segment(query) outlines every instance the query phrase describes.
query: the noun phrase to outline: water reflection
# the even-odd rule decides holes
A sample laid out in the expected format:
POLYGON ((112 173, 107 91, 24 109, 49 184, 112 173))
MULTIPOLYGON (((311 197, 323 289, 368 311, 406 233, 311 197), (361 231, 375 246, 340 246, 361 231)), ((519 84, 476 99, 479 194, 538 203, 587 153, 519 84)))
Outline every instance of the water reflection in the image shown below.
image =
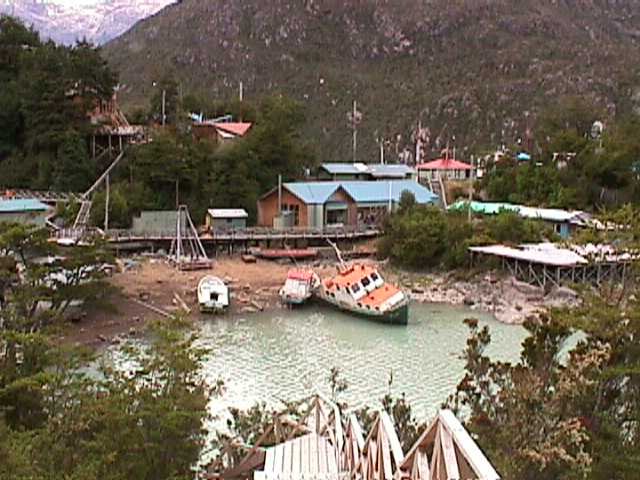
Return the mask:
POLYGON ((393 372, 392 393, 399 395, 404 392, 421 418, 430 417, 453 390, 463 375, 463 361, 459 358, 468 336, 468 329, 463 322, 464 318, 473 317, 490 326, 493 341, 488 353, 496 359, 516 361, 526 332, 522 327, 500 324, 490 316, 448 306, 412 304, 410 323, 406 328, 378 324, 317 306, 309 306, 302 310, 252 316, 244 319, 209 319, 203 325, 202 343, 211 348, 212 353, 205 363, 204 371, 211 380, 222 378, 226 386, 225 398, 215 400, 217 412, 229 405, 248 407, 261 400, 274 405, 281 399, 303 398, 317 390, 329 394, 327 378, 331 366, 340 367, 350 386, 343 399, 351 406, 375 405, 388 390, 389 372, 393 372))

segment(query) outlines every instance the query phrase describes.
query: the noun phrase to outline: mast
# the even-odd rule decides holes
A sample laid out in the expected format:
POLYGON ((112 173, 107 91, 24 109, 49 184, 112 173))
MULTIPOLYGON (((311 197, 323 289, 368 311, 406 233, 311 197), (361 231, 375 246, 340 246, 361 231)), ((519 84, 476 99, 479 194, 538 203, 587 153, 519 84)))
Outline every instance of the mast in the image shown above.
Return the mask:
POLYGON ((336 244, 329 239, 327 239, 328 244, 333 248, 336 253, 338 260, 340 264, 340 269, 342 269, 346 268, 346 263, 343 258, 340 250, 336 244))

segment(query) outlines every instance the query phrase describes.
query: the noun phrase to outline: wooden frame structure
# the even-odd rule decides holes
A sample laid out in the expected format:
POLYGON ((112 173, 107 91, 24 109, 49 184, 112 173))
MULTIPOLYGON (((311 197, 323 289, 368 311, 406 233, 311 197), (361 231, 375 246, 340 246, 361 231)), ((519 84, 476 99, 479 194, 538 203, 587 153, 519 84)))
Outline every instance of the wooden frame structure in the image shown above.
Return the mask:
POLYGON ((210 465, 208 479, 213 480, 462 480, 500 480, 498 474, 473 440, 451 411, 442 410, 405 456, 391 418, 385 411, 379 412, 365 440, 355 414, 351 414, 343 419, 337 406, 317 394, 308 401, 308 408, 298 421, 285 414, 275 415, 272 423, 252 446, 244 445, 239 440, 231 440, 224 445, 218 458, 210 465))
POLYGON ((205 251, 188 211, 186 205, 181 205, 176 214, 176 233, 170 249, 169 258, 180 270, 192 270, 207 269, 211 267, 211 263, 205 251))
POLYGON ((395 475, 395 480, 456 480, 460 479, 499 480, 499 476, 477 445, 450 410, 442 410, 426 431, 421 435, 405 457, 395 475))
POLYGON ((543 288, 552 287, 582 283, 600 286, 605 283, 624 283, 631 260, 605 261, 596 261, 585 263, 555 264, 540 261, 514 258, 470 249, 471 263, 475 264, 475 257, 482 255, 499 259, 502 268, 518 280, 543 288))

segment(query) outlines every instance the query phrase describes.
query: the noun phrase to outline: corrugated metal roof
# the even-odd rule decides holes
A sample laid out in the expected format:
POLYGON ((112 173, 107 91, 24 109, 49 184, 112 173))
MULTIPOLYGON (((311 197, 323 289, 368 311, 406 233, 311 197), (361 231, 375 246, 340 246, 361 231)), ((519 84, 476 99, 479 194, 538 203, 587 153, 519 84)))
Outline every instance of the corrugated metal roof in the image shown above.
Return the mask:
POLYGON ((584 264, 589 264, 588 260, 571 250, 564 248, 560 248, 552 244, 529 244, 520 246, 520 248, 514 248, 502 245, 495 245, 483 247, 472 247, 468 249, 473 252, 541 264, 554 266, 569 267, 584 264))
POLYGON ((243 209, 208 209, 208 215, 215 219, 216 218, 225 219, 229 218, 231 219, 244 218, 248 218, 248 213, 243 209))
POLYGON ((369 169, 367 165, 363 163, 324 163, 320 167, 330 174, 356 175, 364 173, 367 173, 369 169))
POLYGON ((340 182, 298 182, 294 183, 285 183, 283 186, 307 204, 324 204, 336 191, 340 187, 340 182))
POLYGON ((222 122, 220 123, 215 123, 214 125, 218 130, 222 130, 224 131, 240 137, 244 136, 252 126, 252 123, 229 122, 222 122))
POLYGON ((417 170, 471 170, 473 169, 472 165, 453 159, 439 159, 417 165, 417 170))
POLYGON ((497 214, 502 210, 507 210, 518 214, 524 218, 535 219, 556 222, 583 222, 583 218, 586 214, 581 211, 570 211, 558 209, 554 209, 531 207, 507 203, 495 202, 459 201, 449 207, 450 209, 459 210, 467 209, 469 205, 474 213, 489 215, 497 214))
POLYGON ((48 210, 50 207, 36 199, 0 199, 0 212, 8 213, 13 212, 44 211, 48 210))
POLYGON ((400 164, 375 164, 353 163, 324 163, 320 167, 331 175, 352 175, 369 174, 374 177, 394 177, 403 178, 410 174, 415 173, 414 169, 406 165, 400 164))
POLYGON ((407 176, 416 173, 414 169, 406 165, 398 164, 376 164, 370 166, 369 169, 370 172, 373 177, 396 177, 403 178, 407 176))
POLYGON ((470 202, 466 201, 458 201, 450 206, 449 209, 454 210, 465 210, 470 206, 472 212, 480 214, 490 215, 497 214, 503 210, 511 211, 516 213, 520 212, 518 206, 509 203, 499 202, 482 202, 474 201, 470 202))
POLYGON ((412 180, 393 180, 389 181, 354 181, 332 182, 311 182, 289 183, 283 184, 289 191, 308 204, 323 204, 341 187, 351 196, 356 203, 383 203, 388 202, 391 194, 391 200, 395 203, 399 202, 402 192, 406 190, 410 192, 415 196, 417 203, 423 204, 436 202, 438 197, 425 187, 412 180))

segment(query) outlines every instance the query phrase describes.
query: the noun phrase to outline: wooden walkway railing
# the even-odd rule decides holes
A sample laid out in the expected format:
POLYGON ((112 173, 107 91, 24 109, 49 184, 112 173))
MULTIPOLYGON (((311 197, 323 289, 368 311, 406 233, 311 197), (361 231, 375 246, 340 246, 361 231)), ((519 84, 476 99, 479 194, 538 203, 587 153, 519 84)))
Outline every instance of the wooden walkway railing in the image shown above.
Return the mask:
MULTIPOLYGON (((242 229, 220 229, 200 234, 201 241, 208 243, 233 243, 271 241, 340 239, 362 239, 375 238, 381 234, 381 230, 377 227, 363 226, 361 227, 330 227, 322 229, 294 228, 279 230, 259 227, 242 229)), ((83 228, 79 225, 79 228, 63 229, 54 233, 54 238, 61 239, 79 239, 89 234, 93 235, 97 233, 105 237, 108 242, 115 243, 154 242, 170 242, 176 239, 176 231, 160 231, 150 232, 115 229, 111 229, 105 232, 98 229, 83 228)))

